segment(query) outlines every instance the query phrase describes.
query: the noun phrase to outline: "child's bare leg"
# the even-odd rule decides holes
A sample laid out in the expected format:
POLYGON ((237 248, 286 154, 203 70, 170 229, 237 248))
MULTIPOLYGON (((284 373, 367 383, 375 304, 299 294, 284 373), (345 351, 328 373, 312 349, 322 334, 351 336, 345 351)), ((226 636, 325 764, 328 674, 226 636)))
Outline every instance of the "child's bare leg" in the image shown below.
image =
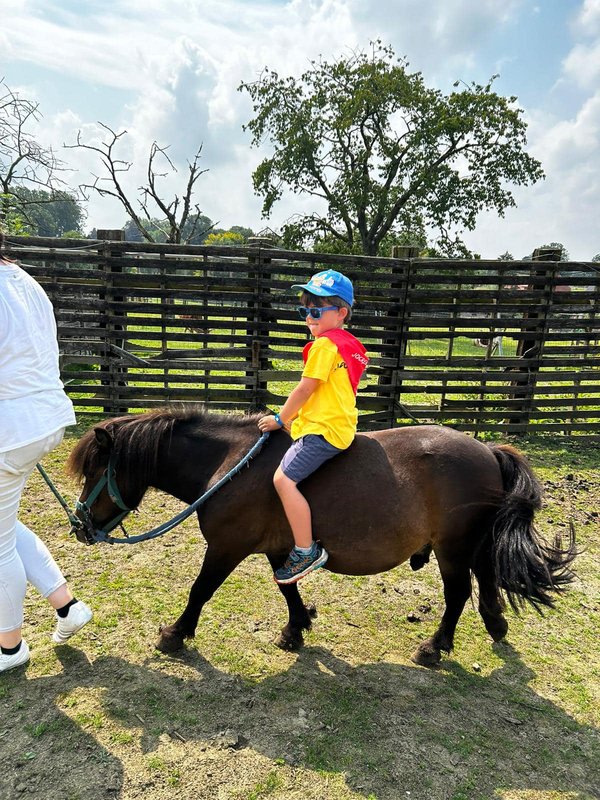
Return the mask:
POLYGON ((286 476, 279 467, 274 476, 274 485, 282 503, 287 518, 290 525, 296 546, 303 548, 309 548, 313 542, 312 531, 312 526, 310 506, 297 487, 297 483, 286 476))

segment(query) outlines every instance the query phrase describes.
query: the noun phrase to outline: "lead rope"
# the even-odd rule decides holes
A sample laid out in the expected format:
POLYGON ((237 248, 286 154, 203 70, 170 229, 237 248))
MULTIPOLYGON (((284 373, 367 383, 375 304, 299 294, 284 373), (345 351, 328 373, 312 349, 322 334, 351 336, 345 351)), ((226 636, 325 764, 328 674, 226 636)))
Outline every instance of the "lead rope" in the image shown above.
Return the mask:
MULTIPOLYGON (((118 537, 112 537, 108 532, 101 530, 94 530, 94 542, 103 542, 125 544, 131 544, 156 538, 173 529, 190 516, 227 482, 231 479, 259 453, 271 433, 265 432, 239 462, 222 478, 195 501, 169 520, 145 533, 134 536, 118 537)), ((81 527, 81 521, 70 510, 67 504, 39 463, 37 467, 48 485, 66 512, 70 522, 76 527, 81 527)))
POLYGON ((80 520, 70 509, 66 501, 55 486, 43 467, 38 463, 36 466, 38 470, 67 515, 69 521, 73 527, 78 527, 80 524, 80 520))

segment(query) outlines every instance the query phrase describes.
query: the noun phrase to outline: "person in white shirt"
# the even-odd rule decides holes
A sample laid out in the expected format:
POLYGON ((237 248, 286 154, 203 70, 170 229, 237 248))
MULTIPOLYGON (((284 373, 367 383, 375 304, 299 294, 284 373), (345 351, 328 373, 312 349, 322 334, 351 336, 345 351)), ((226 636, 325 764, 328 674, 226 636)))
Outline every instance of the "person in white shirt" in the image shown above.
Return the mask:
POLYGON ((3 236, 0 230, 0 672, 25 664, 30 658, 28 644, 22 639, 23 605, 27 582, 35 586, 56 611, 56 627, 51 637, 57 643, 63 643, 84 626, 92 617, 91 609, 73 596, 62 573, 45 545, 34 533, 17 519, 19 504, 27 479, 37 463, 61 442, 66 427, 75 423, 74 409, 60 381, 56 327, 52 306, 40 285, 14 262, 3 254, 3 236))

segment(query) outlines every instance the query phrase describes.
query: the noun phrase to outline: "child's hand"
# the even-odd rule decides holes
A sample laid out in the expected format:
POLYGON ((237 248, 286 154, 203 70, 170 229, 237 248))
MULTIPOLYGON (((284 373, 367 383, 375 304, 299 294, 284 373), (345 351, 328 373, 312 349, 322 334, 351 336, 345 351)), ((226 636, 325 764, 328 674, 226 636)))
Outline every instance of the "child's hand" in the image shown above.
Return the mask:
POLYGON ((271 431, 280 430, 281 427, 276 420, 274 415, 266 415, 259 420, 258 423, 259 430, 264 433, 264 432, 271 431))

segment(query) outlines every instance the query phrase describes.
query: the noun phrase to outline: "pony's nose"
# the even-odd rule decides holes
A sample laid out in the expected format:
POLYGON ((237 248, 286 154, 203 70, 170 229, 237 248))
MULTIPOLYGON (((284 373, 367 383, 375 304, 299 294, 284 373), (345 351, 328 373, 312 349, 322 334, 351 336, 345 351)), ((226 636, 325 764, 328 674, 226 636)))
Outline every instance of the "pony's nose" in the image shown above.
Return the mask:
POLYGON ((73 524, 70 531, 70 534, 75 536, 78 541, 85 543, 85 534, 82 525, 77 525, 73 524))
POLYGON ((70 533, 80 542, 87 545, 91 545, 96 543, 96 538, 94 534, 95 532, 93 527, 88 520, 82 519, 78 519, 78 521, 72 524, 70 533))

